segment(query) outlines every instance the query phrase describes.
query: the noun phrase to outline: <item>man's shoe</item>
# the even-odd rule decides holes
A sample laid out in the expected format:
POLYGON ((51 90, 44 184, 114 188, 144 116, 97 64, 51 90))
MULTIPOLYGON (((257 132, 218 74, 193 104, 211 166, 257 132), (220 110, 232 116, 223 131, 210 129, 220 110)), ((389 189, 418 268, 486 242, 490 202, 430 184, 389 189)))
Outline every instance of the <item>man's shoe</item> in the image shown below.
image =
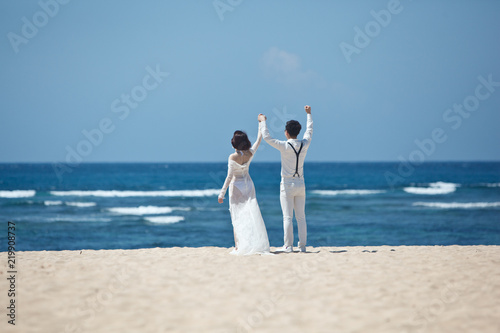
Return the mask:
POLYGON ((305 253, 306 251, 306 247, 305 246, 301 246, 300 248, 300 252, 305 253))
POLYGON ((280 252, 289 253, 293 252, 293 247, 291 246, 283 246, 282 248, 276 251, 276 252, 280 252))
POLYGON ((275 253, 276 252, 280 252, 289 253, 293 252, 293 246, 287 246, 289 247, 283 246, 282 248, 276 249, 275 253))

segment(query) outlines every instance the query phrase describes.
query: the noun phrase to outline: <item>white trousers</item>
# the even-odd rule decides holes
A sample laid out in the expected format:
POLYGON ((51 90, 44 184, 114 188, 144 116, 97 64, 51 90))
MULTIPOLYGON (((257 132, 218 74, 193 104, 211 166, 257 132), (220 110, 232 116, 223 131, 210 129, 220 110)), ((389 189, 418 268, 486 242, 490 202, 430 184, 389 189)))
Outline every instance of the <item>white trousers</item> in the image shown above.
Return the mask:
POLYGON ((284 244, 286 247, 293 246, 294 235, 293 232, 293 213, 295 210, 295 217, 297 221, 297 224, 299 240, 298 247, 306 246, 307 240, 307 228, 305 214, 305 184, 303 179, 299 178, 282 178, 280 186, 280 200, 283 216, 284 238, 284 244))

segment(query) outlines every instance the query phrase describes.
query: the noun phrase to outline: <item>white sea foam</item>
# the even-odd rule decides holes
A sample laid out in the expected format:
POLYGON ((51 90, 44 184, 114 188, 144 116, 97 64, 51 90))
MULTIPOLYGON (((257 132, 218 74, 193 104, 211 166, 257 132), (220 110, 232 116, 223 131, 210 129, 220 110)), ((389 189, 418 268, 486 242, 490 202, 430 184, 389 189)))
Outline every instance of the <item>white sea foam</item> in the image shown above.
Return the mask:
POLYGON ((168 207, 146 206, 141 206, 137 207, 121 207, 109 208, 108 211, 119 214, 126 215, 145 215, 166 214, 170 213, 175 210, 179 210, 186 211, 190 209, 187 207, 168 207))
POLYGON ((96 203, 92 202, 66 202, 65 204, 69 206, 82 207, 91 207, 96 206, 96 203))
POLYGON ((387 191, 379 190, 361 190, 351 189, 347 189, 345 190, 315 190, 310 193, 312 193, 327 196, 348 195, 370 195, 375 194, 384 193, 387 191))
POLYGON ((416 202, 412 205, 417 206, 421 206, 433 208, 450 209, 468 209, 487 208, 500 207, 500 202, 475 202, 465 203, 453 202, 449 203, 439 202, 416 202))
POLYGON ((442 182, 436 182, 434 183, 430 183, 428 187, 408 187, 404 188, 405 192, 413 194, 426 195, 435 195, 448 194, 456 191, 456 189, 459 185, 458 184, 442 182))
POLYGON ((11 190, 13 191, 6 190, 2 190, 4 191, 0 191, 0 198, 20 198, 31 197, 35 196, 36 192, 35 190, 11 190))
POLYGON ((48 222, 110 222, 113 220, 109 218, 98 217, 88 216, 56 216, 58 217, 46 218, 45 221, 48 222))
POLYGON ((57 205, 61 205, 64 203, 61 201, 44 201, 44 205, 49 206, 57 205))
POLYGON ((82 191, 78 190, 72 191, 51 191, 50 194, 56 196, 85 196, 108 197, 195 197, 214 196, 219 194, 219 190, 213 189, 208 189, 204 190, 177 190, 155 191, 128 191, 108 190, 82 191))
POLYGON ((487 184, 483 184, 486 185, 488 187, 500 187, 500 183, 485 183, 487 184))
POLYGON ((73 202, 53 201, 44 201, 44 205, 47 206, 51 206, 62 205, 64 204, 68 206, 81 207, 91 207, 96 206, 96 203, 92 202, 73 202))
POLYGON ((154 217, 145 217, 145 219, 149 222, 157 224, 171 224, 180 222, 184 220, 184 217, 182 216, 158 216, 154 217))

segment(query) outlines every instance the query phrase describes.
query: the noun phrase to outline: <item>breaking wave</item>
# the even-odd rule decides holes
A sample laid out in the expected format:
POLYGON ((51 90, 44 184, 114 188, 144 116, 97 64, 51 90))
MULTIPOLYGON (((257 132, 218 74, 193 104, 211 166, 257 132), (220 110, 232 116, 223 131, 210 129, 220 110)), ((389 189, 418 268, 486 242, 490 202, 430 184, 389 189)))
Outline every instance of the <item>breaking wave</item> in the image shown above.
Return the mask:
POLYGON ((6 190, 8 191, 5 190, 1 191, 0 192, 0 198, 20 198, 31 197, 35 196, 36 192, 35 190, 11 190, 13 191, 6 190))
POLYGON ((412 206, 420 206, 433 208, 448 209, 472 209, 489 208, 500 207, 500 202, 473 202, 465 203, 453 202, 449 203, 437 202, 415 202, 412 206))
POLYGON ((154 191, 129 191, 107 190, 81 191, 82 190, 64 191, 51 191, 50 194, 56 196, 84 196, 107 197, 196 197, 213 196, 218 195, 220 190, 210 189, 204 190, 176 190, 154 191))
POLYGON ((457 187, 459 186, 458 184, 442 182, 436 182, 434 183, 430 183, 428 187, 408 187, 404 188, 405 192, 413 194, 426 195, 438 195, 447 194, 455 192, 457 187))
POLYGON ((171 224, 180 222, 184 220, 184 217, 182 216, 157 216, 155 217, 145 217, 146 221, 157 224, 171 224))
POLYGON ((140 206, 138 207, 121 207, 109 208, 108 211, 119 214, 126 215, 148 215, 163 214, 167 214, 177 210, 187 211, 191 208, 183 207, 168 207, 146 206, 140 206))
POLYGON ((387 192, 383 190, 363 190, 351 189, 348 189, 344 190, 314 190, 310 192, 316 194, 327 196, 348 195, 370 195, 382 193, 383 193, 387 192))

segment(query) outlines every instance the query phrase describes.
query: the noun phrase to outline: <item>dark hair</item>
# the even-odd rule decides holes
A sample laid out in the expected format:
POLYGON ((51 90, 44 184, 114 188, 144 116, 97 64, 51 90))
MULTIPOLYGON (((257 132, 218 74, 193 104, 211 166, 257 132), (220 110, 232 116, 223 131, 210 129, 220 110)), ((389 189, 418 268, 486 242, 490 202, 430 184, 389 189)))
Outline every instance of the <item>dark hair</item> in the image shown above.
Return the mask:
POLYGON ((242 131, 237 130, 238 131, 235 131, 232 140, 231 138, 231 143, 234 148, 238 150, 247 150, 251 148, 251 143, 248 138, 246 133, 242 131))
POLYGON ((286 123, 286 130, 291 137, 295 137, 300 133, 301 127, 300 123, 298 121, 294 120, 291 120, 286 123))

